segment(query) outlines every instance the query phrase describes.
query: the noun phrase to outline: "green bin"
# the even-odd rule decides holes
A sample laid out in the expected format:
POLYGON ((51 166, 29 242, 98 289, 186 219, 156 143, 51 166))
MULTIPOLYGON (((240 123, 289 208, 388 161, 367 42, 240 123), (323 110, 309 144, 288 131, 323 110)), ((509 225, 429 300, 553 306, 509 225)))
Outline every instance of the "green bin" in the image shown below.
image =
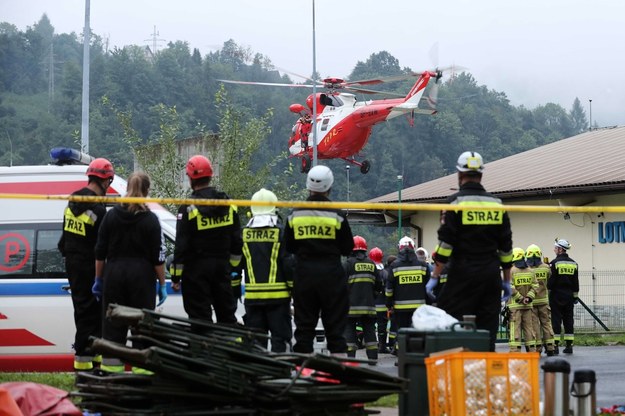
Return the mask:
POLYGON ((458 322, 453 324, 449 331, 420 331, 413 328, 403 328, 398 331, 398 362, 399 376, 409 380, 408 391, 399 395, 399 416, 425 416, 429 414, 427 376, 425 360, 432 353, 454 348, 463 347, 472 351, 481 352, 489 352, 490 340, 489 332, 485 330, 476 330, 474 322, 458 322))

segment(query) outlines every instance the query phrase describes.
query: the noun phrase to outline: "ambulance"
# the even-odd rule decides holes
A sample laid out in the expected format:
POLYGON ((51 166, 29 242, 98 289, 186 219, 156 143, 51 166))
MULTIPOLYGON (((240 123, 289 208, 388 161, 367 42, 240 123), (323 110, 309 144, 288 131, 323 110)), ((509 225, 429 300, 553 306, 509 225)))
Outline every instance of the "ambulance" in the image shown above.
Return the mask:
MULTIPOLYGON (((67 204, 67 200, 43 200, 27 199, 26 194, 47 195, 67 195, 87 185, 86 169, 91 157, 72 149, 56 148, 51 153, 54 164, 43 166, 26 166, 0 167, 0 194, 18 194, 16 198, 0 198, 0 371, 73 371, 73 345, 75 330, 72 304, 63 258, 56 247, 62 232, 63 213, 67 204)), ((176 217, 159 204, 148 204, 150 208, 159 218, 166 241, 168 254, 172 253, 175 239, 176 217)), ((164 313, 186 317, 180 294, 171 291, 171 282, 167 280, 169 298, 158 310, 164 313)), ((108 195, 122 196, 126 193, 127 181, 116 175, 108 191, 108 195)))

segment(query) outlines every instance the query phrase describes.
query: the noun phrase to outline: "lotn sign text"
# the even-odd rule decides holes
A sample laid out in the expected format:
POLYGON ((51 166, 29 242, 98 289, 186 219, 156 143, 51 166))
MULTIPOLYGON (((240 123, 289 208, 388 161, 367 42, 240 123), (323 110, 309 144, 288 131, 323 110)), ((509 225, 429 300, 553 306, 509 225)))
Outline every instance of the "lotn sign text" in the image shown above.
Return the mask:
POLYGON ((607 223, 599 222, 598 225, 598 241, 600 244, 613 243, 625 243, 625 221, 620 221, 616 222, 605 222, 607 223))

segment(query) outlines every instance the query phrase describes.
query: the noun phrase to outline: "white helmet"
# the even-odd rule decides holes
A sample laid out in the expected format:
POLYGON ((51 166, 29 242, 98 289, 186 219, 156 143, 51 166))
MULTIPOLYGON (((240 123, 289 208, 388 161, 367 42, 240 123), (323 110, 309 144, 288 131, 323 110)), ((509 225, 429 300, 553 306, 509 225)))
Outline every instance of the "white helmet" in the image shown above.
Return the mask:
POLYGON ((556 238, 554 246, 559 247, 565 250, 569 250, 571 248, 571 244, 565 239, 556 238))
MULTIPOLYGON (((262 188, 254 194, 251 199, 253 201, 276 202, 278 200, 275 194, 271 191, 264 188, 262 188)), ((276 212, 276 206, 262 206, 251 206, 251 211, 254 216, 258 215, 269 214, 274 215, 276 212)))
POLYGON ((422 261, 427 261, 429 254, 427 250, 423 247, 418 247, 415 251, 417 255, 417 258, 422 261), (418 253, 422 252, 423 254, 421 255, 418 253))
POLYGON ((405 247, 409 247, 413 249, 414 249, 415 245, 414 240, 406 235, 399 240, 398 249, 400 250, 405 247))
POLYGON ((483 172, 483 165, 484 165, 482 157, 479 153, 470 151, 466 151, 459 156, 456 167, 459 172, 483 172))
POLYGON ((309 170, 307 175, 306 188, 310 191, 323 193, 328 191, 332 187, 334 179, 333 174, 329 167, 322 165, 318 165, 309 170))

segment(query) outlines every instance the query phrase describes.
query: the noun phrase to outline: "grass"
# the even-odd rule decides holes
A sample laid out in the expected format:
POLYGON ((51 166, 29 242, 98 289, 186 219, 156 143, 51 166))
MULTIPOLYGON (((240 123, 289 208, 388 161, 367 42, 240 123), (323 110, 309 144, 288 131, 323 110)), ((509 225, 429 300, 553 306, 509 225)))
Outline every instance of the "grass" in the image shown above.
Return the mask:
POLYGON ((367 407, 379 407, 394 408, 398 407, 398 403, 399 395, 397 394, 390 394, 392 395, 387 395, 382 397, 376 401, 372 403, 367 404, 367 407))
POLYGON ((75 377, 73 373, 4 373, 0 372, 0 383, 11 382, 31 382, 48 385, 68 392, 74 390, 75 377))
POLYGON ((621 345, 625 345, 625 333, 605 333, 581 334, 576 334, 574 344, 578 346, 606 346, 621 345))

